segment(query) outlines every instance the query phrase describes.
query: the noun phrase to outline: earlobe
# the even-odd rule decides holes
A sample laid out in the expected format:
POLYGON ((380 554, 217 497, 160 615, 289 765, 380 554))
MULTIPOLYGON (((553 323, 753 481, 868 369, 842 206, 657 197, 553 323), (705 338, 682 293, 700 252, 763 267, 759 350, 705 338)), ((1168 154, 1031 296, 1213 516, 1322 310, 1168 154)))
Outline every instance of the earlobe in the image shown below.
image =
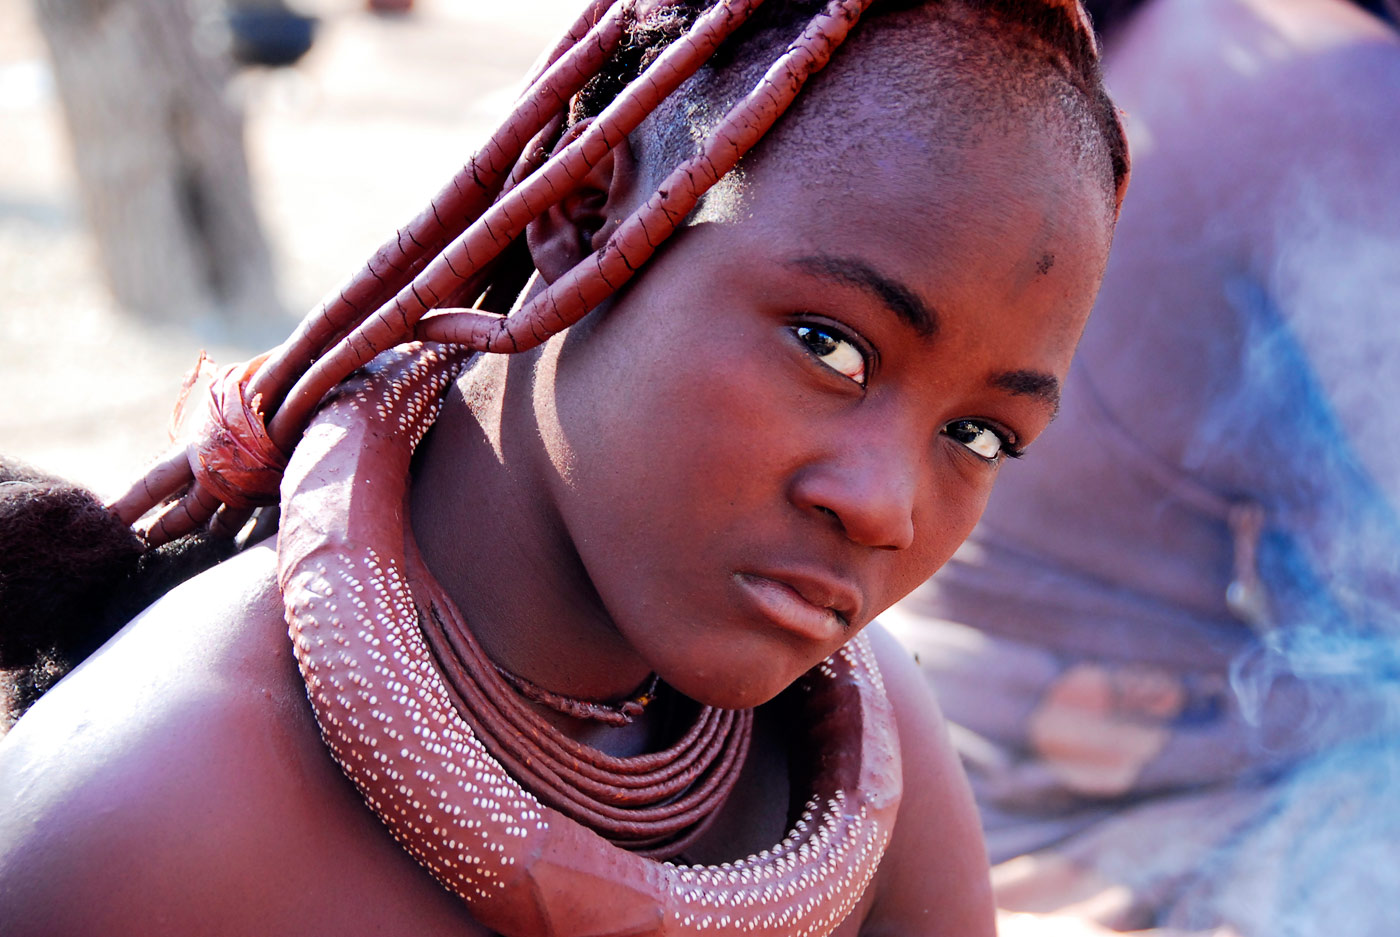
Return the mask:
MULTIPOLYGON (((526 227, 526 240, 534 264, 546 282, 552 283, 590 254, 602 247, 632 209, 638 175, 636 164, 629 142, 625 138, 602 157, 570 193, 554 203, 526 227)), ((593 120, 589 118, 572 127, 555 149, 556 154, 574 140, 593 120)))

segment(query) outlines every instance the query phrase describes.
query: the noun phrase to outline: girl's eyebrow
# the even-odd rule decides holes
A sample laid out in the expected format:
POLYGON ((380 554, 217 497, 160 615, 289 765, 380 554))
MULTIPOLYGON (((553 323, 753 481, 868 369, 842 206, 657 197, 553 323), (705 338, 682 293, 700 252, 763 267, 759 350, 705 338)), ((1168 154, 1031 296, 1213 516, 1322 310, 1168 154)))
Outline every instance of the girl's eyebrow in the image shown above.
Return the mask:
POLYGON ((936 311, 926 306, 909 287, 880 273, 863 261, 855 258, 819 254, 805 256, 788 261, 786 265, 827 280, 863 289, 878 299, 921 337, 931 337, 938 332, 938 316, 936 311))
POLYGON ((988 379, 988 384, 1008 391, 1015 396, 1030 396, 1045 401, 1058 413, 1061 391, 1059 380, 1052 375, 1037 371, 1023 369, 996 373, 988 379))

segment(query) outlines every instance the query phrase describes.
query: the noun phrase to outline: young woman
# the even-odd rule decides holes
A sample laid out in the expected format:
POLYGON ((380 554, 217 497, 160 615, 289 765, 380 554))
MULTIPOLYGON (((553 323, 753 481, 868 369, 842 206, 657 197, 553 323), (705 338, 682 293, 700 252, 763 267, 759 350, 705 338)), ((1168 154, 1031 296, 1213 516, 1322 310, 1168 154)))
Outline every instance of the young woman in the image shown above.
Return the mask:
MULTIPOLYGON (((974 525, 998 471, 1046 428, 1102 271, 1127 169, 1119 125, 1096 80, 1092 38, 1078 8, 1060 3, 879 4, 835 3, 813 21, 810 3, 765 4, 678 93, 628 134, 609 133, 635 90, 664 80, 666 38, 687 26, 733 21, 756 4, 734 2, 703 13, 675 4, 626 5, 605 13, 579 55, 620 15, 631 38, 574 101, 556 148, 586 153, 549 200, 518 199, 533 218, 523 236, 534 276, 509 322, 470 312, 427 318, 415 334, 520 352, 472 356, 463 345, 405 345, 334 389, 290 458, 279 533, 169 592, 27 713, 0 747, 0 912, 10 933, 358 932, 558 934, 991 934, 991 906, 975 815, 935 708, 911 665, 871 620, 945 561, 974 525), (725 175, 761 111, 841 43, 770 133, 725 175), (704 174, 722 178, 692 211, 667 202, 704 174), (599 310, 563 331, 574 298, 599 310), (724 117, 757 84, 758 110, 724 117)), ((433 262, 385 310, 405 322, 411 309, 452 305, 438 285, 513 220, 503 208, 433 262)), ((195 444, 196 486, 236 506, 239 480, 271 471, 276 453, 226 471, 217 441, 195 444)))

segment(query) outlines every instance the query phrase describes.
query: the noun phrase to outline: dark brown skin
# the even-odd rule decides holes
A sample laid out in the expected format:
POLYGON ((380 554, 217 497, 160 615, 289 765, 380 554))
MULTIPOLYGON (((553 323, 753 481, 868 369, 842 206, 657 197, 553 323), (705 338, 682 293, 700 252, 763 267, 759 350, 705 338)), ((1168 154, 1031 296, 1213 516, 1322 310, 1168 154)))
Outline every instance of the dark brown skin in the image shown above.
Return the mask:
MULTIPOLYGON (((463 379, 429 442, 415 480, 413 514, 423 553, 493 659, 536 683, 571 696, 625 696, 651 671, 693 698, 726 706, 762 705, 940 565, 975 524, 998 468, 965 446, 959 421, 975 421, 975 445, 994 448, 993 427, 1025 446, 1050 422, 1055 401, 1003 376, 1041 374, 1045 388, 1064 378, 1106 255, 1111 212, 1099 183, 1071 173, 1043 133, 1001 134, 970 144, 939 182, 908 148, 880 152, 880 172, 858 162, 831 170, 823 198, 813 198, 802 178, 754 166, 739 210, 685 230, 600 317, 519 360, 486 359, 463 379), (870 289, 851 285, 852 262, 875 270, 939 315, 938 332, 921 336, 870 289), (808 628, 757 604, 736 573, 782 579, 808 598, 778 593, 801 622, 835 604, 848 621, 808 628), (801 325, 853 343, 823 360, 797 337, 801 325), (841 277, 792 262, 819 255, 847 259, 841 277), (854 346, 866 350, 864 387, 851 379, 854 346)), ((287 644, 269 547, 258 547, 173 592, 58 687, 0 745, 0 789, 15 807, 0 814, 0 914, 10 933, 477 933, 463 906, 419 869, 364 807, 320 744, 287 644)), ((977 821, 935 704, 906 656, 877 628, 874 637, 903 740, 905 791, 892 844, 874 884, 839 933, 989 937, 993 915, 977 821)), ((699 862, 742 856, 780 839, 788 807, 786 771, 772 741, 801 731, 760 706, 753 762, 714 829, 685 856, 699 862)), ((624 146, 597 169, 588 188, 537 223, 530 244, 546 280, 638 197, 637 172, 624 146)), ((646 719, 634 731, 572 727, 616 754, 645 745, 646 719)))

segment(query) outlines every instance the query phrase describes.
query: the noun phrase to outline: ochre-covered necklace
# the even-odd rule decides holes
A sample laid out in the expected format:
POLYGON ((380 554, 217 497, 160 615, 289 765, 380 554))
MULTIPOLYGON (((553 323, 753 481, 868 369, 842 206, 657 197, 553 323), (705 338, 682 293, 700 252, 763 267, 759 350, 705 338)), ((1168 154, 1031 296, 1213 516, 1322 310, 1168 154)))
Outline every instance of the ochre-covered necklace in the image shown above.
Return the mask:
MULTIPOLYGON (((430 426, 444 392, 469 356, 463 349, 414 345, 387 353, 332 392, 297 449, 284 478, 279 571, 295 651, 318 723, 331 753, 393 835, 436 878, 466 901, 476 921, 510 937, 562 937, 566 935, 761 934, 788 937, 830 934, 853 909, 875 872, 893 827, 901 790, 897 732, 868 641, 859 636, 787 691, 801 697, 800 717, 809 734, 807 798, 786 839, 753 856, 717 866, 688 866, 656 861, 615 845, 522 785, 503 761, 520 760, 515 735, 490 729, 499 758, 454 704, 453 692, 425 635, 424 616, 441 616, 441 636, 459 633, 460 618, 416 555, 403 513, 411 452, 430 426)), ((648 756, 656 773, 672 770, 673 752, 648 756)), ((711 760, 710 774, 724 776, 723 757, 711 760)), ((485 665, 471 680, 500 679, 485 665)), ((608 759, 590 748, 589 763, 608 759)))

